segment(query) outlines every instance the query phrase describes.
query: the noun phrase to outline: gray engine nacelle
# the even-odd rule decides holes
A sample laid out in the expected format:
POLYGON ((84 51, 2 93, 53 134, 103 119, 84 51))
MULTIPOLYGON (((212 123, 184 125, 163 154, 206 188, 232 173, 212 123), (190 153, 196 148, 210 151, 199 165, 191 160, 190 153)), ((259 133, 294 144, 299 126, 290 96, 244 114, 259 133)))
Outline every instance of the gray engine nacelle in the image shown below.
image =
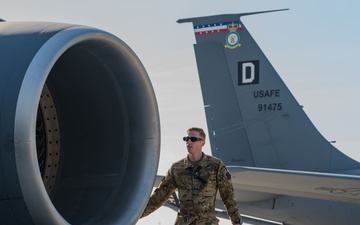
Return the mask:
POLYGON ((86 224, 122 225, 135 224, 144 209, 153 186, 157 171, 160 151, 160 128, 159 115, 155 95, 149 78, 142 64, 132 50, 118 38, 104 31, 89 27, 67 24, 32 22, 2 22, 0 26, 0 224, 9 225, 45 225, 86 224))

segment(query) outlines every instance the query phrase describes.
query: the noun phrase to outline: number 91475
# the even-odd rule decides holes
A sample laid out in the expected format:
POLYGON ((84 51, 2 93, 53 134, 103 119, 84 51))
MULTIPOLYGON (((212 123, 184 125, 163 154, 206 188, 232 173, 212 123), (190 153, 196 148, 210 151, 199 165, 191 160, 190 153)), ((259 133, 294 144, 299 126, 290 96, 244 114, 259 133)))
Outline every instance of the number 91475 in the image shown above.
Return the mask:
POLYGON ((266 103, 268 104, 264 103, 266 104, 258 104, 258 111, 281 111, 283 107, 282 104, 283 103, 266 103))

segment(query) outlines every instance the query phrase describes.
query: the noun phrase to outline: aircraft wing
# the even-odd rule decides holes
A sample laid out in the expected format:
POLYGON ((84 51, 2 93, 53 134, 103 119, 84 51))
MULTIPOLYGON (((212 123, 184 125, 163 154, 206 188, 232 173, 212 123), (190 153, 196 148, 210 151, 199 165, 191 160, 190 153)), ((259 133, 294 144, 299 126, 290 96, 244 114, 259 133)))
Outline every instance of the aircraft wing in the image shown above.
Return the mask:
MULTIPOLYGON (((273 169, 249 167, 231 166, 227 167, 231 174, 234 188, 237 193, 245 192, 247 196, 252 193, 254 200, 264 200, 264 198, 272 198, 281 195, 285 195, 339 201, 353 203, 360 203, 360 176, 352 175, 339 174, 319 173, 302 171, 288 170, 273 169)), ((269 221, 265 221, 260 218, 254 218, 241 214, 245 222, 251 224, 271 225, 280 223, 269 221)), ((177 211, 179 206, 177 193, 174 193, 165 206, 177 211)), ((223 208, 219 207, 217 215, 223 218, 228 218, 226 213, 223 208)), ((154 186, 158 185, 163 177, 158 175, 154 186)), ((239 198, 240 202, 245 200, 243 198, 239 198)), ((220 204, 216 206, 222 206, 221 201, 220 204)))
POLYGON ((318 173, 313 172, 286 170, 249 167, 230 166, 228 168, 232 176, 234 187, 238 191, 252 191, 262 193, 268 193, 276 195, 287 195, 320 199, 340 201, 352 203, 360 203, 360 176, 340 174, 318 173))

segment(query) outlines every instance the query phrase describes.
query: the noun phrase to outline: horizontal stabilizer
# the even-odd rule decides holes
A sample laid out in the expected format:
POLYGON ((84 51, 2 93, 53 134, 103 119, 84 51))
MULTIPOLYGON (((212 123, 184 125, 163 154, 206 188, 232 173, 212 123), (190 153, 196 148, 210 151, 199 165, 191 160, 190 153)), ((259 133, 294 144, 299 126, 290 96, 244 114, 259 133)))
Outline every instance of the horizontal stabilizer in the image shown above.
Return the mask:
MULTIPOLYGON (((229 14, 223 15, 218 15, 215 17, 227 17, 232 16, 238 18, 244 16, 252 15, 256 14, 267 13, 280 11, 289 10, 288 8, 284 8, 286 9, 282 9, 272 10, 262 11, 246 13, 229 14)), ((207 20, 214 20, 212 19, 216 16, 208 16, 206 17, 198 17, 190 18, 180 19, 176 22, 180 23, 193 22, 193 23, 206 21, 207 20)))
POLYGON ((231 166, 227 168, 232 173, 234 186, 240 189, 261 192, 285 195, 291 195, 295 196, 339 201, 353 203, 360 203, 360 176, 340 174, 320 173, 287 170, 271 169, 248 167, 243 167, 231 166))

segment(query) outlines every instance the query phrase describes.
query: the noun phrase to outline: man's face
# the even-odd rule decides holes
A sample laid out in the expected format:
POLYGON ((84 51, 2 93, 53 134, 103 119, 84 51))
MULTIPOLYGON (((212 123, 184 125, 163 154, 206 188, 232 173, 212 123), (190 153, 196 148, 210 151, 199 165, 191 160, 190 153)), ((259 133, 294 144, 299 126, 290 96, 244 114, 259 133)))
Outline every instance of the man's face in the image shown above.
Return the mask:
MULTIPOLYGON (((202 147, 204 146, 205 142, 204 140, 200 140, 195 142, 193 142, 190 140, 189 139, 186 143, 186 145, 187 149, 190 154, 195 154, 202 151, 202 147)), ((195 137, 203 139, 204 138, 200 136, 199 132, 195 131, 191 131, 188 133, 188 137, 195 137)))

